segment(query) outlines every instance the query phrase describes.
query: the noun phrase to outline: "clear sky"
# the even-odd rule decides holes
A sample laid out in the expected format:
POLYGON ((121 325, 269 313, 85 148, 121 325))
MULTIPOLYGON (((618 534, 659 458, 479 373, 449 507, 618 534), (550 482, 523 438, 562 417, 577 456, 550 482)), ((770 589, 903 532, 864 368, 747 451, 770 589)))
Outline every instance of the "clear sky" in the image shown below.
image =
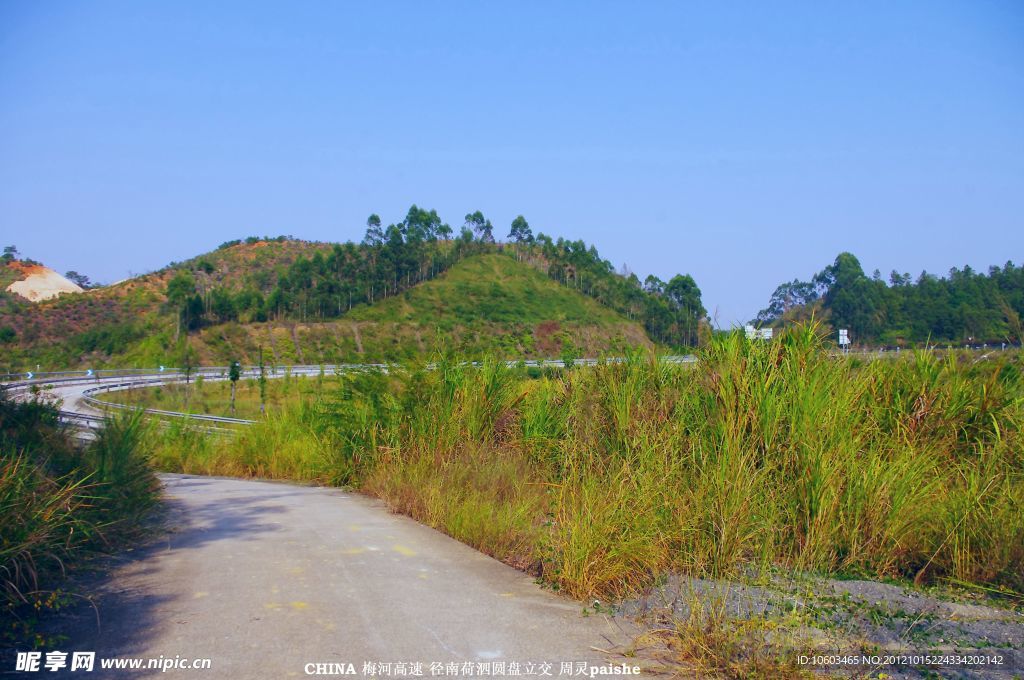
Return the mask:
POLYGON ((0 241, 63 272, 72 268, 104 283, 158 268, 246 235, 283 233, 314 240, 360 240, 369 212, 396 222, 412 203, 435 209, 456 228, 466 213, 479 209, 502 230, 521 212, 536 231, 594 242, 604 257, 643 276, 690 272, 703 290, 705 304, 722 326, 753 317, 781 281, 809 277, 845 249, 857 254, 866 270, 921 272, 1024 260, 1024 3, 1016 1, 662 3, 436 2, 49 2, 2 0, 0 4, 0 241))

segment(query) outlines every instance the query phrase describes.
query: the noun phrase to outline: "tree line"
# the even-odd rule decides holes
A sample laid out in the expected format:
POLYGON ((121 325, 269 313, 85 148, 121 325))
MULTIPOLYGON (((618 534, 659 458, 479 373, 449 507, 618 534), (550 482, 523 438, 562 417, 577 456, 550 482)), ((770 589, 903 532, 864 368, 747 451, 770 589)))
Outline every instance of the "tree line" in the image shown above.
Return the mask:
POLYGON ((575 288, 625 316, 642 324, 652 340, 661 344, 678 347, 695 347, 709 328, 706 311, 702 303, 701 291, 690 274, 677 274, 666 282, 651 274, 643 282, 625 266, 617 273, 610 261, 603 260, 594 246, 588 247, 583 240, 571 241, 539 234, 535 240, 527 244, 525 259, 544 271, 553 279, 575 288))
POLYGON ((930 342, 953 343, 1020 342, 1022 335, 1021 317, 1024 313, 1024 269, 1008 261, 1003 267, 991 266, 986 274, 966 266, 962 269, 952 268, 946 278, 923 272, 915 279, 908 274, 892 271, 886 282, 877 269, 869 278, 855 255, 844 252, 809 281, 794 280, 778 286, 765 309, 761 310, 754 322, 770 325, 807 316, 813 311, 824 317, 834 329, 847 328, 854 342, 893 345, 909 345, 930 342))
MULTIPOLYGON (((506 243, 496 241, 494 224, 479 211, 468 213, 457 234, 436 212, 413 205, 402 221, 384 226, 376 213, 368 218, 364 237, 360 243, 346 242, 308 257, 301 256, 264 286, 251 282, 237 291, 223 286, 201 291, 194 273, 214 268, 208 261, 200 260, 193 271, 181 269, 170 279, 166 291, 168 303, 177 313, 180 330, 191 331, 204 325, 234 321, 248 322, 274 320, 323 321, 342 317, 357 305, 373 305, 441 274, 464 257, 486 252, 503 252, 546 273, 550 277, 643 324, 653 341, 674 346, 695 346, 707 322, 699 288, 690 275, 676 275, 667 282, 650 275, 642 284, 636 276, 624 270, 621 274, 590 245, 534 233, 521 214, 511 222, 506 243)), ((243 242, 239 240, 221 244, 224 249, 243 242)), ((261 240, 250 236, 248 244, 261 240)))

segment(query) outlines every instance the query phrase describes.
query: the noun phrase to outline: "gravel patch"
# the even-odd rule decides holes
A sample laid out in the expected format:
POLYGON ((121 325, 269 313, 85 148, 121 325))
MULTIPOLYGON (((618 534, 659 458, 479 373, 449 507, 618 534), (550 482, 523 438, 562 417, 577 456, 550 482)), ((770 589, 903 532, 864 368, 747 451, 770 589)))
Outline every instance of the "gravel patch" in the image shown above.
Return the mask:
POLYGON ((617 614, 641 621, 653 628, 664 628, 675 622, 711 617, 723 620, 758 620, 765 623, 766 644, 782 644, 809 654, 860 655, 972 654, 1002 657, 1003 666, 945 667, 929 671, 923 667, 881 664, 839 674, 863 677, 919 678, 924 677, 983 678, 1024 678, 1024 603, 952 590, 927 589, 868 580, 837 580, 804 575, 775 575, 770 578, 729 581, 670 576, 638 597, 617 604, 617 614))

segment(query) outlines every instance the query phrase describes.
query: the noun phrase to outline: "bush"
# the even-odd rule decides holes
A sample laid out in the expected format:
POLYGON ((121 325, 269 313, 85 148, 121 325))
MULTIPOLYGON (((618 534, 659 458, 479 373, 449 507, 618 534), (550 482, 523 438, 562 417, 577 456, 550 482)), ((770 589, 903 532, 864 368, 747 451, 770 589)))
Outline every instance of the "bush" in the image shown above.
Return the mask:
POLYGON ((86 450, 83 459, 83 469, 91 471, 88 480, 94 487, 95 502, 103 514, 118 521, 137 519, 154 505, 159 495, 160 485, 153 471, 143 446, 146 428, 141 411, 126 410, 109 419, 86 450))
POLYGON ((80 451, 62 425, 55 407, 38 401, 19 403, 0 393, 0 611, 15 624, 0 631, 0 642, 23 643, 34 634, 32 624, 39 606, 54 606, 61 600, 55 588, 65 571, 87 553, 105 548, 157 501, 160 486, 140 447, 143 427, 138 415, 129 413, 108 422, 91 445, 80 451))

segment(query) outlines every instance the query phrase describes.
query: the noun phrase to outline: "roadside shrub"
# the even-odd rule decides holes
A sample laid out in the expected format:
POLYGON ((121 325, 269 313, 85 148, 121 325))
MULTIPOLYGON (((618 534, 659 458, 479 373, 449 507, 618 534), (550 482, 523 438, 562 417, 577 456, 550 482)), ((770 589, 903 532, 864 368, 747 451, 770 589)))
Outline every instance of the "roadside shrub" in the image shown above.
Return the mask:
POLYGON ((83 470, 90 470, 88 480, 94 489, 94 502, 104 513, 119 520, 136 519, 149 510, 159 497, 160 484, 151 466, 148 453, 143 445, 146 433, 146 425, 141 411, 126 410, 109 419, 103 428, 97 433, 96 438, 86 449, 82 458, 83 470))
POLYGON ((81 559, 86 553, 103 549, 121 536, 158 498, 159 484, 141 448, 143 429, 138 416, 130 413, 108 422, 90 445, 80 449, 60 423, 55 407, 40 401, 16 402, 0 392, 0 610, 13 625, 0 630, 0 641, 15 643, 32 641, 36 608, 58 606, 62 599, 56 589, 67 568, 81 559))

